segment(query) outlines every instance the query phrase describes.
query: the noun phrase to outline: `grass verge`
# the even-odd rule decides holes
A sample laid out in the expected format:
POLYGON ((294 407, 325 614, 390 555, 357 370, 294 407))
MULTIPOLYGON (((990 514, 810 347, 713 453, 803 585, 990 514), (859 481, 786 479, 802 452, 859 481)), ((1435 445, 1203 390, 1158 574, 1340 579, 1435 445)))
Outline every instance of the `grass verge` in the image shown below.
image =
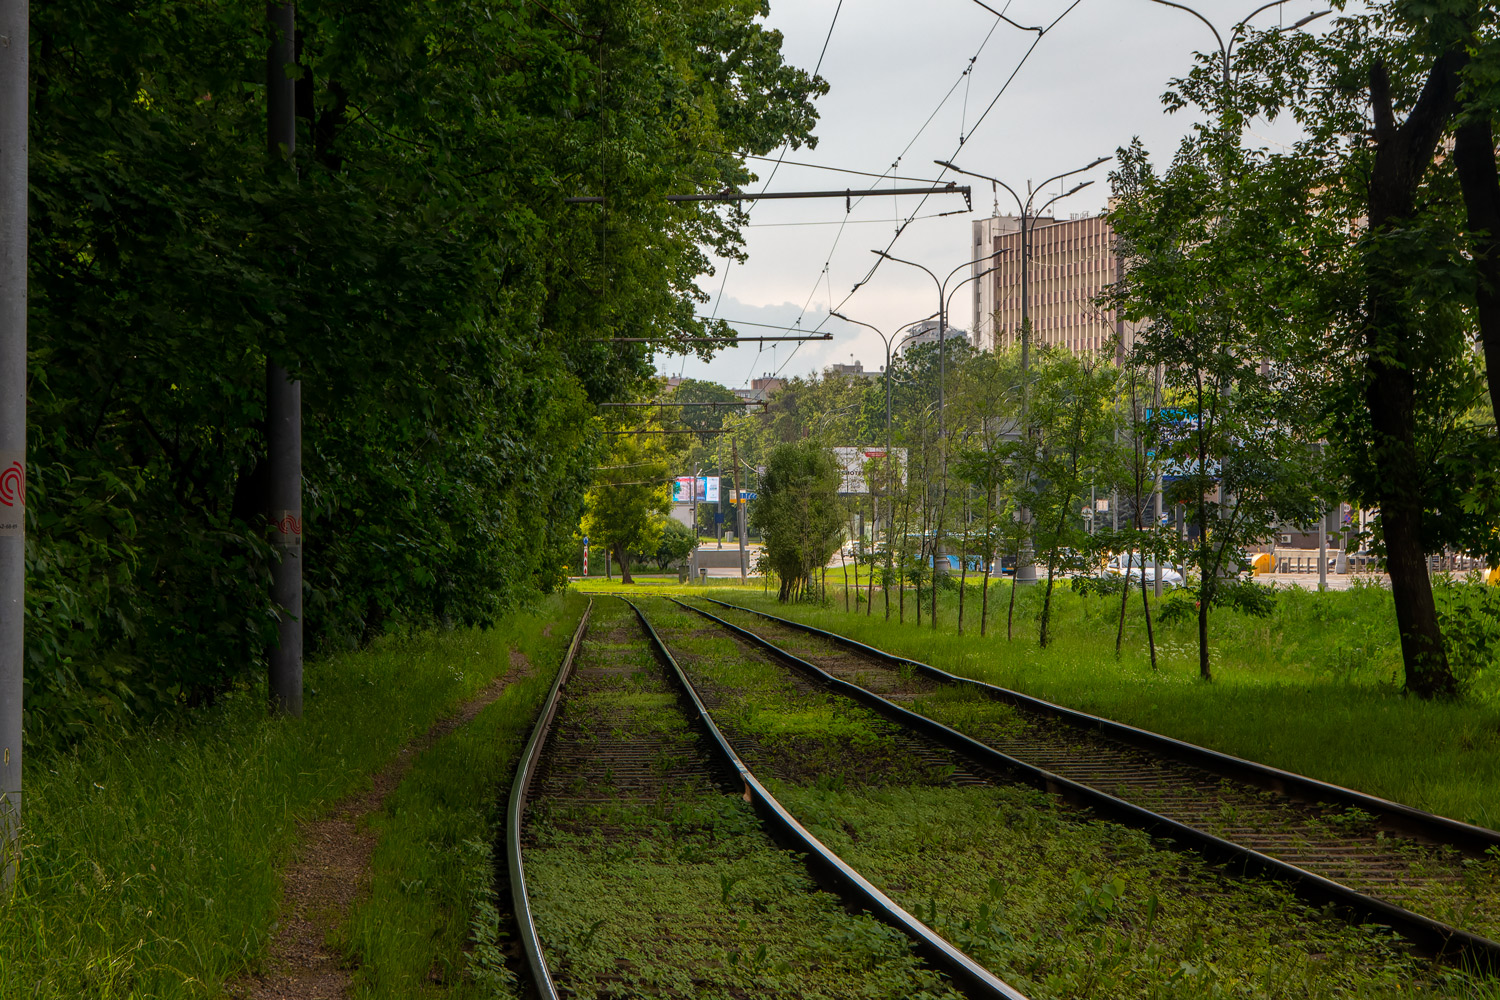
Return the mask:
POLYGON ((1462 701, 1427 702, 1404 695, 1399 686, 1400 655, 1389 591, 1373 586, 1337 592, 1280 591, 1271 618, 1215 608, 1210 639, 1215 681, 1205 684, 1197 678, 1196 621, 1157 625, 1159 669, 1152 671, 1137 597, 1130 607, 1122 656, 1114 656, 1118 598, 1080 596, 1060 587, 1054 595, 1054 640, 1043 650, 1035 640, 1041 588, 1017 591, 1015 639, 1006 640, 1005 617, 1009 582, 992 586, 989 636, 979 637, 977 595, 967 594, 967 634, 956 635, 956 594, 943 594, 938 630, 912 622, 910 596, 906 624, 885 620, 878 589, 872 614, 845 611, 841 596, 825 605, 781 605, 752 591, 726 590, 713 596, 828 629, 935 666, 1150 730, 1489 827, 1500 827, 1500 668, 1478 673, 1462 701))
POLYGON ((278 900, 277 869, 293 848, 297 824, 357 790, 407 741, 509 668, 508 650, 552 622, 554 635, 568 631, 586 602, 573 596, 548 599, 535 612, 511 615, 499 627, 385 640, 368 649, 307 665, 307 708, 302 720, 267 719, 260 691, 240 691, 176 729, 145 731, 127 740, 91 739, 69 753, 28 760, 25 839, 20 878, 0 906, 0 996, 34 998, 217 997, 225 980, 257 968, 266 953, 278 900))
POLYGON ((380 1000, 440 994, 453 1000, 488 1000, 518 996, 514 973, 505 965, 500 913, 510 905, 496 897, 496 872, 502 869, 504 811, 509 785, 534 719, 552 683, 572 635, 572 624, 554 627, 548 637, 536 631, 512 637, 512 646, 531 663, 529 675, 512 681, 494 703, 421 754, 372 824, 379 838, 372 862, 371 892, 359 900, 338 935, 344 952, 359 965, 354 980, 354 997, 380 1000))

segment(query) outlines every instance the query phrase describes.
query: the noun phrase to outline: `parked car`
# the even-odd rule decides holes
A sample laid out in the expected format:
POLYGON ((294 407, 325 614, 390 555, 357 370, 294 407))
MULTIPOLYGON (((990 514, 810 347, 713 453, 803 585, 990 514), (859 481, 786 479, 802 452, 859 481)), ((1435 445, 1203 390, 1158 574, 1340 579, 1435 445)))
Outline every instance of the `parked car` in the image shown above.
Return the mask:
POLYGON ((1140 552, 1115 554, 1105 565, 1105 572, 1118 576, 1127 576, 1133 581, 1139 580, 1143 572, 1143 564, 1146 583, 1154 587, 1159 572, 1163 587, 1170 588, 1182 586, 1184 582, 1183 575, 1168 566, 1158 568, 1154 557, 1145 557, 1144 564, 1140 552))

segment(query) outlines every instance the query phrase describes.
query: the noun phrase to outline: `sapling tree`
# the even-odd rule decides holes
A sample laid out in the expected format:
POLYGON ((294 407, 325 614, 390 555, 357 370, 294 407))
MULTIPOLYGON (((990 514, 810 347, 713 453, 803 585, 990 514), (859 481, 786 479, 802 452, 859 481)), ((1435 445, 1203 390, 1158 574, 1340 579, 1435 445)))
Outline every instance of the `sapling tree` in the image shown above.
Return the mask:
POLYGON ((1120 167, 1113 176, 1117 201, 1110 214, 1126 267, 1114 295, 1126 319, 1141 324, 1134 350, 1133 364, 1162 372, 1164 404, 1149 416, 1157 460, 1163 464, 1166 501, 1183 505, 1192 521, 1191 560, 1197 572, 1199 674, 1211 680, 1208 620, 1221 578, 1238 574, 1243 546, 1268 536, 1280 520, 1309 521, 1318 509, 1307 416, 1274 342, 1274 313, 1265 308, 1269 290, 1262 276, 1266 218, 1237 200, 1225 177, 1250 169, 1237 144, 1227 151, 1221 134, 1186 138, 1173 164, 1158 177, 1139 144, 1120 151, 1120 167))
MULTIPOLYGON (((965 546, 984 561, 981 589, 980 636, 987 635, 989 588, 993 564, 1000 552, 1001 534, 997 529, 998 520, 1008 512, 1006 504, 1011 486, 1011 457, 1008 442, 1015 434, 1018 425, 1019 373, 1014 353, 980 352, 967 359, 957 374, 958 416, 970 432, 951 466, 957 479, 978 494, 978 530, 965 546)), ((960 630, 964 602, 960 601, 960 630)))
POLYGON ((1087 494, 1088 470, 1109 460, 1108 454, 1113 445, 1116 368, 1103 359, 1042 349, 1034 360, 1034 380, 1029 392, 1031 439, 1025 446, 1031 455, 1032 475, 1022 491, 1033 516, 1033 532, 1038 552, 1043 554, 1047 572, 1039 630, 1039 644, 1044 648, 1049 642, 1053 591, 1057 572, 1066 563, 1065 552, 1079 549, 1085 536, 1078 506, 1087 494))
POLYGON ((671 501, 667 476, 671 454, 667 442, 677 440, 674 435, 613 434, 607 438, 608 448, 600 471, 585 494, 582 532, 607 548, 619 564, 622 584, 634 583, 630 568, 630 553, 656 553, 661 544, 671 501))

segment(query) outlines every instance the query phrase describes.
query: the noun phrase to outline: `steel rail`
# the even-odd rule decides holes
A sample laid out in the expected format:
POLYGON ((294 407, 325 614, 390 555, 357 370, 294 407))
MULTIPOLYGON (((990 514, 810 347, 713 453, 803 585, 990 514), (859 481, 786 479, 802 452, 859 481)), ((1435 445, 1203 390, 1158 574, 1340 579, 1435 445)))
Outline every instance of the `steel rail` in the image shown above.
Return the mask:
POLYGON ((1500 846, 1500 832, 1411 807, 1352 789, 1216 751, 1167 736, 1069 708, 1009 689, 950 673, 925 663, 890 653, 842 635, 754 609, 704 597, 715 604, 755 615, 821 638, 892 665, 909 667, 929 678, 947 684, 969 686, 998 701, 1084 729, 1114 737, 1137 748, 1302 801, 1331 803, 1357 808, 1377 817, 1385 830, 1455 847, 1477 858, 1500 846))
MULTIPOLYGON (((934 720, 896 704, 864 688, 838 678, 759 635, 697 607, 673 598, 675 603, 717 623, 823 683, 827 687, 941 743, 979 765, 1015 774, 1029 784, 1130 826, 1145 829, 1234 869, 1287 883, 1305 898, 1320 904, 1331 904, 1345 912, 1370 917, 1400 934, 1417 947, 1438 958, 1458 962, 1493 974, 1500 971, 1500 942, 1443 923, 1206 832, 996 750, 934 720)), ((968 681, 915 661, 885 655, 891 659, 959 681, 968 681)), ((713 602, 792 625, 799 624, 717 600, 713 602)), ((822 633, 808 625, 805 631, 822 633)))
POLYGON ((521 944, 540 1000, 560 1000, 548 970, 530 905, 521 850, 523 816, 531 782, 560 702, 563 685, 571 673, 593 606, 592 598, 582 616, 521 759, 514 778, 507 810, 506 835, 507 858, 513 912, 520 932, 521 944))
POLYGON ((792 845, 837 893, 911 938, 917 949, 936 968, 946 973, 971 997, 1005 1000, 1027 1000, 1024 994, 999 979, 879 890, 801 825, 756 778, 720 731, 698 693, 638 605, 626 600, 645 628, 659 656, 668 664, 691 703, 698 720, 725 761, 737 772, 743 784, 745 797, 784 843, 792 845))

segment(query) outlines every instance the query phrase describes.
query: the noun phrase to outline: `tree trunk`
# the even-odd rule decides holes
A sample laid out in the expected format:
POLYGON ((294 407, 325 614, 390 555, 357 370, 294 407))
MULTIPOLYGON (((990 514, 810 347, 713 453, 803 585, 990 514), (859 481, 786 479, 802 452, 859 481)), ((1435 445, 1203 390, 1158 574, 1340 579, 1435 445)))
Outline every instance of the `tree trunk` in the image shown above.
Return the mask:
MULTIPOLYGON (((1050 606, 1058 557, 1058 545, 1055 540, 1048 553, 1048 574, 1040 625, 1039 642, 1040 648, 1046 648, 1049 638, 1050 606)), ((1065 526, 1071 499, 1065 499, 1055 539, 1060 539, 1065 526)))
POLYGON ((988 589, 995 552, 993 522, 993 492, 987 483, 986 488, 984 521, 985 529, 984 544, 985 566, 982 584, 981 626, 980 631, 981 638, 987 636, 988 589))
POLYGON ((1500 419, 1500 177, 1497 172, 1492 124, 1488 117, 1480 117, 1456 129, 1454 158, 1467 212, 1468 238, 1478 277, 1477 316, 1490 396, 1494 413, 1500 419))
MULTIPOLYGON (((1154 644, 1154 635, 1149 605, 1148 590, 1145 580, 1143 564, 1140 578, 1140 582, 1150 659, 1153 672, 1158 670, 1157 656, 1154 644)), ((1126 585, 1128 591, 1128 565, 1127 572, 1126 585)), ((1144 565, 1144 551, 1141 558, 1144 565)))
POLYGON ((611 546, 615 556, 616 560, 619 564, 621 580, 621 584, 633 584, 628 557, 624 546, 617 543, 611 546))
POLYGON ((1372 449, 1389 571, 1401 638, 1407 690, 1425 698, 1454 694, 1457 686, 1446 657, 1427 568, 1423 526, 1424 497, 1415 479, 1422 466, 1416 446, 1417 395, 1413 372, 1422 362, 1416 330, 1422 319, 1411 315, 1402 299, 1405 293, 1402 262, 1383 259, 1384 250, 1377 241, 1390 230, 1400 228, 1415 212, 1415 198, 1456 102, 1458 75, 1469 58, 1460 47, 1438 57, 1406 121, 1396 126, 1388 76, 1384 64, 1376 63, 1369 72, 1376 152, 1368 183, 1369 233, 1373 246, 1365 252, 1367 273, 1365 346, 1367 378, 1366 401, 1373 429, 1372 449))
POLYGON ((1133 531, 1127 538, 1121 605, 1117 627, 1116 650, 1116 660, 1122 656, 1123 634, 1130 590, 1129 583, 1129 564, 1134 547, 1140 543, 1140 471, 1137 469, 1135 499, 1135 509, 1133 515, 1133 531))
POLYGON ((1015 551, 1015 559, 1011 581, 1011 588, 1009 597, 1007 617, 1007 641, 1013 641, 1013 621, 1017 584, 1016 575, 1018 571, 1021 548, 1023 543, 1019 538, 1015 551))
POLYGON ((968 487, 966 484, 961 516, 963 528, 963 533, 960 548, 960 583, 957 616, 957 634, 962 635, 963 631, 965 603, 968 545, 968 510, 969 504, 968 487))

